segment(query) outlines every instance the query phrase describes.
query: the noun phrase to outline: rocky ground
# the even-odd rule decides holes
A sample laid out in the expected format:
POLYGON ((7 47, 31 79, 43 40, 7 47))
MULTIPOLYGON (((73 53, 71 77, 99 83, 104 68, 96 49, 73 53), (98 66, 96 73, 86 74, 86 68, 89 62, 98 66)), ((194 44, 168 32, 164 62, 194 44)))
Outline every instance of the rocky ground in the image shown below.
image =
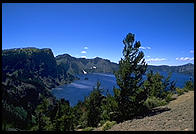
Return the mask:
MULTIPOLYGON (((140 118, 126 121, 115 125, 110 129, 107 131, 194 131, 194 91, 190 91, 178 97, 177 98, 177 99, 170 102, 168 105, 154 109, 154 112, 147 116, 140 118)), ((98 128, 94 131, 98 130, 97 131, 101 130, 101 128, 98 128)))

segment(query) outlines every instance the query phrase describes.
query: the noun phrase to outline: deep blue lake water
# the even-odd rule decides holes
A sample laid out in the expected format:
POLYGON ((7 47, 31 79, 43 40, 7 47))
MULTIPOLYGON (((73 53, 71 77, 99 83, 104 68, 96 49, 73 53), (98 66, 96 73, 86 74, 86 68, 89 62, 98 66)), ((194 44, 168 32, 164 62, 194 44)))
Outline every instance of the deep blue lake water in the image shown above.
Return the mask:
MULTIPOLYGON (((79 75, 80 80, 76 80, 70 84, 65 85, 57 87, 52 90, 52 93, 57 99, 64 98, 67 100, 69 100, 71 106, 73 106, 77 104, 79 100, 83 101, 85 96, 88 96, 93 89, 93 87, 95 87, 98 80, 101 82, 101 88, 104 88, 104 92, 102 93, 105 95, 107 89, 113 96, 113 86, 118 87, 116 83, 116 79, 114 75, 112 74, 94 73, 93 74, 79 75), (85 78, 88 78, 88 80, 85 80, 85 78)), ((172 73, 172 76, 170 80, 175 80, 176 82, 176 86, 182 88, 187 80, 189 80, 191 76, 179 73, 172 73)), ((158 72, 165 77, 166 77, 169 75, 165 72, 158 72)), ((194 79, 193 76, 192 78, 194 79)))

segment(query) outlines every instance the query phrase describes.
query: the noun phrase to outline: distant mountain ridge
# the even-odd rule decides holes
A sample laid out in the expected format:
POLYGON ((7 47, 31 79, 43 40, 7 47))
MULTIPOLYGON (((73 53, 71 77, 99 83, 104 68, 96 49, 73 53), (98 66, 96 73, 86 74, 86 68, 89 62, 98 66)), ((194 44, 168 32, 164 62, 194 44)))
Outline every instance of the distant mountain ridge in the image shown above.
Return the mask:
MULTIPOLYGON (((64 55, 59 55, 55 57, 57 62, 57 65, 63 66, 63 68, 67 71, 72 74, 83 74, 83 70, 87 72, 88 73, 98 73, 96 72, 103 73, 112 73, 117 70, 118 70, 119 65, 116 63, 109 61, 111 60, 104 59, 97 57, 93 59, 77 58, 73 57, 68 54, 62 54, 64 55)), ((193 76, 194 74, 194 64, 190 63, 189 62, 188 64, 177 66, 159 65, 161 66, 148 65, 147 71, 151 70, 155 71, 159 71, 170 72, 181 73, 191 75, 193 76)))
POLYGON ((73 57, 68 54, 62 54, 64 55, 59 55, 55 57, 58 66, 62 66, 66 71, 72 74, 83 74, 84 71, 88 73, 112 73, 116 70, 118 69, 118 64, 111 62, 109 61, 111 60, 104 59, 97 57, 93 59, 77 58, 73 57))
POLYGON ((148 70, 150 70, 150 69, 154 71, 159 71, 170 72, 175 73, 173 72, 177 73, 181 73, 189 75, 194 76, 194 64, 190 63, 186 64, 177 66, 172 66, 162 65, 158 66, 148 65, 148 70))

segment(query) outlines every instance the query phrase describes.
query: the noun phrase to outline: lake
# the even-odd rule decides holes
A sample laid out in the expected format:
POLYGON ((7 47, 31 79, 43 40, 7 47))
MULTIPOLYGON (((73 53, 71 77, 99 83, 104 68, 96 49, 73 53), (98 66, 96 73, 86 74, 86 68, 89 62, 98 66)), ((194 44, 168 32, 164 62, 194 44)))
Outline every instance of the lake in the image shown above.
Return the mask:
MULTIPOLYGON (((64 98, 67 100, 69 100, 71 106, 73 106, 77 104, 79 100, 83 101, 85 96, 88 96, 93 89, 96 85, 97 81, 100 81, 101 83, 101 88, 104 88, 104 90, 103 94, 106 95, 106 91, 107 91, 113 95, 113 86, 118 87, 116 83, 116 79, 114 75, 112 74, 94 73, 92 74, 79 75, 77 76, 81 79, 80 80, 76 80, 73 82, 69 84, 63 85, 53 89, 52 92, 53 95, 58 99, 64 98), (88 78, 88 80, 85 80, 85 78, 88 78)), ((175 80, 176 82, 176 86, 181 88, 183 87, 185 82, 190 79, 190 77, 192 76, 179 73, 173 73, 170 80, 175 80)), ((168 74, 165 72, 158 72, 165 77, 168 74)), ((145 77, 144 78, 145 80, 145 77)))

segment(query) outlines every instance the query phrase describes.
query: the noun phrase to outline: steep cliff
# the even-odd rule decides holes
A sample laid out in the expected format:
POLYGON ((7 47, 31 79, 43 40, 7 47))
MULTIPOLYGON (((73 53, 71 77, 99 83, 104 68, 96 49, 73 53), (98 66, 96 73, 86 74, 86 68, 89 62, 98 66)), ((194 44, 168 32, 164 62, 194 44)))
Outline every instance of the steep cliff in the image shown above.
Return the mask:
POLYGON ((45 97, 50 98, 52 104, 56 100, 51 93, 50 90, 55 87, 61 84, 64 84, 73 80, 74 76, 66 72, 62 72, 63 68, 57 65, 53 54, 51 49, 46 48, 42 49, 32 48, 21 48, 23 49, 17 48, 19 49, 10 49, 2 51, 2 90, 3 96, 2 100, 3 104, 16 106, 23 107, 26 111, 29 104, 33 110, 37 104, 39 104, 42 98, 41 96, 45 97))
POLYGON ((56 57, 57 64, 58 66, 62 66, 66 71, 72 74, 82 74, 83 72, 83 70, 88 73, 112 73, 116 70, 118 69, 118 64, 108 61, 110 60, 104 59, 97 57, 93 59, 76 58, 71 56, 67 54, 63 54, 56 57))

